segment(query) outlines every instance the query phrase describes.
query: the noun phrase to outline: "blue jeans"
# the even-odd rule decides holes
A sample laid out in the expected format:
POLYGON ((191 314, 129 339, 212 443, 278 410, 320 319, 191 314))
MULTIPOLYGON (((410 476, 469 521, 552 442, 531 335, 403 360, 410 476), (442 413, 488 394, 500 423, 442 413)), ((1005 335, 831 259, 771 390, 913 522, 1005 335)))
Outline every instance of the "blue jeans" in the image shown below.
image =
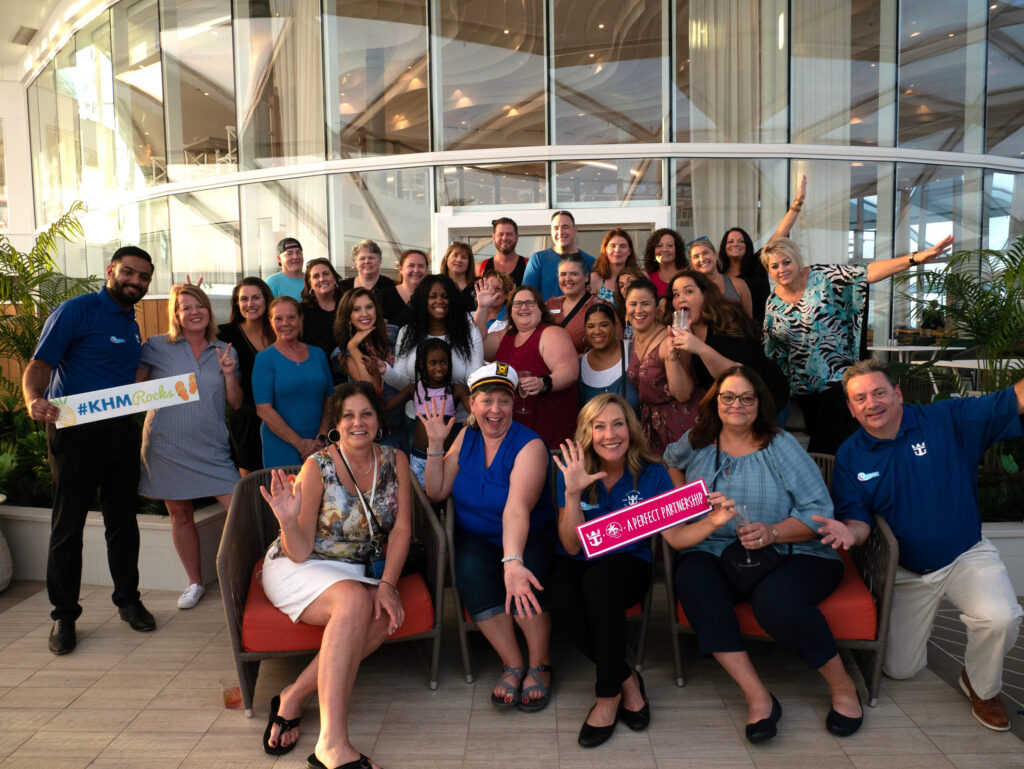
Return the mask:
MULTIPOLYGON (((503 547, 480 537, 456 529, 454 539, 455 576, 456 588, 470 619, 476 622, 496 616, 505 611, 506 591, 504 582, 503 547)), ((530 532, 523 554, 524 564, 534 575, 541 584, 545 587, 554 558, 556 535, 554 531, 530 532)), ((535 590, 534 594, 544 612, 547 608, 543 591, 535 590)), ((517 613, 513 604, 512 613, 517 613)))

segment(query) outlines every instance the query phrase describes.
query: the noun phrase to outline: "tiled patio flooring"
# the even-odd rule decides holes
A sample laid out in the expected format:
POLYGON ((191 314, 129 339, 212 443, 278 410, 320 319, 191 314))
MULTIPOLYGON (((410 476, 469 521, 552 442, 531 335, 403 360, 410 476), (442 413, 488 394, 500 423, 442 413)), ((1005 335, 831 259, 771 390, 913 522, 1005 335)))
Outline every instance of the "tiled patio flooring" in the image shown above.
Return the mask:
MULTIPOLYGON (((382 648, 365 663, 356 686, 351 723, 354 744, 386 768, 491 769, 495 767, 549 767, 591 769, 610 767, 799 769, 809 767, 998 769, 1024 766, 1024 746, 1015 735, 988 731, 972 719, 966 699, 934 672, 926 671, 911 681, 884 681, 879 706, 867 711, 864 728, 852 738, 837 740, 822 728, 828 702, 823 682, 794 658, 770 644, 752 646, 753 660, 785 708, 778 739, 753 747, 742 737, 746 710, 737 689, 712 660, 697 659, 693 645, 686 646, 688 685, 680 690, 674 684, 663 592, 657 591, 644 673, 654 715, 649 731, 636 734, 621 726, 608 744, 589 752, 577 746, 575 737, 592 701, 592 669, 562 638, 555 639, 556 697, 551 707, 538 714, 494 711, 487 698, 498 664, 479 638, 473 639, 479 683, 464 684, 453 620, 448 617, 439 690, 427 689, 425 668, 412 643, 382 648)), ((57 658, 46 649, 49 606, 41 583, 19 583, 0 596, 0 769, 141 767, 145 769, 302 767, 314 744, 318 724, 315 701, 305 710, 303 735, 295 752, 279 758, 265 756, 260 747, 269 698, 301 668, 298 660, 264 662, 257 690, 257 715, 253 720, 223 706, 222 686, 235 680, 218 592, 214 587, 196 609, 182 613, 175 608, 177 593, 148 591, 143 598, 159 621, 156 633, 137 634, 120 621, 109 600, 109 588, 85 587, 76 652, 57 658)), ((1020 646, 1014 658, 1024 660, 1020 646)))

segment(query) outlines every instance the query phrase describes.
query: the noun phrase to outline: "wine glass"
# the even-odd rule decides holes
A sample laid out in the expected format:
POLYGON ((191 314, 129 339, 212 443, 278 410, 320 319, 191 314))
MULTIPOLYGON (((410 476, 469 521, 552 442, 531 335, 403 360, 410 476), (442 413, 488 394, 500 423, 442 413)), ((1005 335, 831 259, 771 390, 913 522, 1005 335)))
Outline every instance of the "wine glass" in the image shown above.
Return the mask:
POLYGON ((524 415, 531 413, 532 409, 527 399, 529 397, 523 389, 523 380, 532 376, 530 371, 522 370, 518 370, 519 382, 519 396, 515 411, 517 414, 524 415))
MULTIPOLYGON (((740 504, 737 509, 737 513, 735 517, 737 529, 737 534, 739 529, 747 526, 752 523, 749 512, 748 504, 740 504)), ((751 567, 759 565, 759 561, 753 560, 749 549, 745 549, 746 558, 745 562, 739 562, 738 567, 751 567)))
POLYGON ((673 333, 677 335, 681 330, 690 328, 689 311, 685 309, 675 310, 673 314, 673 324, 672 322, 673 333))

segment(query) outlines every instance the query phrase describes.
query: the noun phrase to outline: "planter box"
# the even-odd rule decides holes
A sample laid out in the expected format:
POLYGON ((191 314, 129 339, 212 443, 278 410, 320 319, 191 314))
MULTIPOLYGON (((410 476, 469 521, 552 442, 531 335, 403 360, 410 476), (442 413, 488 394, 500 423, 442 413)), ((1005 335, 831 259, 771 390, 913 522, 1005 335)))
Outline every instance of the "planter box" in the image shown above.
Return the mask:
POLYGON ((998 549, 1009 573, 1011 581, 1017 596, 1024 596, 1024 522, 993 522, 983 524, 983 535, 989 539, 998 549))
MULTIPOLYGON (((45 580, 51 519, 51 510, 47 508, 21 507, 2 505, 0 509, 0 526, 12 554, 15 579, 45 580)), ((140 589, 179 590, 187 586, 187 578, 172 541, 169 517, 140 514, 138 518, 140 533, 140 589)), ((102 518, 100 512, 89 512, 84 532, 82 584, 112 585, 108 568, 102 518)), ((196 511, 195 520, 200 539, 203 581, 207 584, 216 581, 216 557, 226 513, 219 503, 196 511)))

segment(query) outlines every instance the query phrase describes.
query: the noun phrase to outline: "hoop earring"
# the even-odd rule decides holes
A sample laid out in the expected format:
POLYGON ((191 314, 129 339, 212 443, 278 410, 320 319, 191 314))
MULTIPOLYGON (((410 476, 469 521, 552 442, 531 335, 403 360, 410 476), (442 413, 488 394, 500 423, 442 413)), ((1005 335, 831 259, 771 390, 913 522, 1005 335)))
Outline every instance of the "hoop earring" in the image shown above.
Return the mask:
POLYGON ((333 428, 328 431, 327 435, 327 439, 329 443, 335 444, 340 441, 340 432, 335 428, 333 428))
POLYGON ((382 440, 383 436, 382 428, 379 425, 378 430, 374 441, 378 441, 382 440))

